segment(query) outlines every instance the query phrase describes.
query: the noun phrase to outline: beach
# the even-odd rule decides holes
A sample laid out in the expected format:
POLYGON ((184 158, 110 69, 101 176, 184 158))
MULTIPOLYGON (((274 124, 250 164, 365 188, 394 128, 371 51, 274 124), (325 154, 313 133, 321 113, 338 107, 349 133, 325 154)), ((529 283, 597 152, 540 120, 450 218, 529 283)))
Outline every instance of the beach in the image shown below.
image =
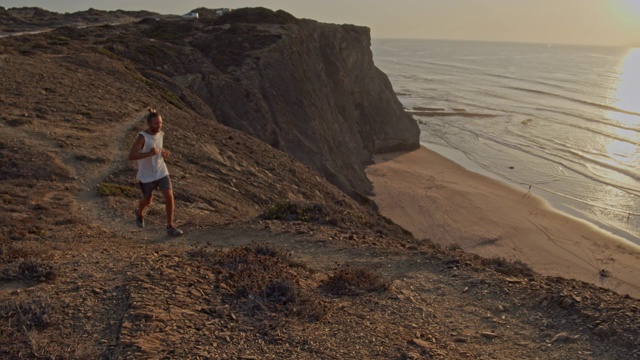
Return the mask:
POLYGON ((640 246, 640 156, 637 145, 640 140, 640 104, 636 101, 640 80, 632 70, 640 57, 640 49, 564 46, 547 47, 536 44, 475 42, 471 41, 385 40, 373 41, 375 63, 388 75, 403 105, 415 118, 421 129, 421 143, 471 170, 513 184, 524 186, 532 185, 535 193, 551 203, 557 209, 595 224, 640 246))
POLYGON ((428 239, 443 246, 458 245, 467 251, 486 257, 500 257, 524 262, 541 274, 581 280, 625 294, 640 298, 640 247, 623 239, 601 230, 586 222, 554 210, 547 202, 533 194, 526 188, 519 189, 504 183, 467 170, 454 162, 422 146, 417 150, 405 153, 391 153, 376 156, 374 164, 367 167, 366 172, 374 187, 373 199, 379 207, 381 213, 411 232, 417 239, 428 239))

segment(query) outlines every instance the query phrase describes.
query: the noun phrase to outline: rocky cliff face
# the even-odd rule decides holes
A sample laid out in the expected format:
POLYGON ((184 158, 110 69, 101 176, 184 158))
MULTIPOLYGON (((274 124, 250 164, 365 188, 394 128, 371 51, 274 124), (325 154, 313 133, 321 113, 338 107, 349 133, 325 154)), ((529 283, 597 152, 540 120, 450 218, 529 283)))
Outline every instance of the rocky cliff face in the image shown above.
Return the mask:
MULTIPOLYGON (((146 81, 162 90, 165 103, 153 105, 159 108, 166 106, 193 110, 201 116, 247 133, 278 149, 282 150, 321 174, 355 199, 365 200, 372 187, 364 173, 364 167, 375 153, 415 149, 419 145, 419 130, 417 124, 402 108, 387 77, 373 63, 368 28, 350 25, 333 25, 297 19, 285 12, 258 8, 236 10, 219 17, 214 12, 201 10, 201 19, 185 19, 178 17, 155 17, 119 26, 96 26, 79 29, 66 26, 52 32, 50 42, 41 44, 47 51, 56 52, 55 45, 85 53, 88 49, 124 61, 146 81)), ((84 14, 55 15, 70 24, 84 14)), ((33 20, 32 8, 10 12, 33 20)), ((108 19, 119 14, 108 13, 108 19)), ((91 15, 100 16, 95 10, 91 15)))
POLYGON ((214 115, 217 121, 250 134, 273 146, 286 152, 318 172, 353 197, 360 198, 372 189, 362 168, 375 153, 415 149, 418 145, 419 130, 414 120, 404 112, 387 77, 373 63, 368 28, 349 25, 332 25, 297 19, 283 11, 275 12, 264 9, 241 9, 219 18, 204 18, 194 21, 158 21, 147 19, 131 28, 146 35, 134 43, 123 41, 105 47, 119 55, 133 60, 147 77, 177 93, 181 100, 204 116, 214 115))

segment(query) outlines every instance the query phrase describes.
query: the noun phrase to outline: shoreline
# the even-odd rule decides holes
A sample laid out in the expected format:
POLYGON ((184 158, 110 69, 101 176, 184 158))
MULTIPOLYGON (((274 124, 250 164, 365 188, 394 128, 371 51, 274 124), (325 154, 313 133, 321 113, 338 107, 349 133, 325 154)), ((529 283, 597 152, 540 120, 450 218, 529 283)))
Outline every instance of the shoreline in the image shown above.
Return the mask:
POLYGON ((374 187, 372 199, 377 203, 381 213, 409 231, 417 238, 425 238, 442 245, 459 244, 464 250, 486 257, 503 257, 510 260, 519 260, 529 265, 536 271, 545 275, 566 277, 584 281, 625 294, 640 298, 640 247, 622 238, 604 231, 585 221, 553 209, 548 202, 537 196, 516 188, 504 182, 469 170, 432 150, 422 146, 417 150, 410 152, 381 154, 374 157, 374 163, 366 168, 366 172, 374 187), (606 276, 600 276, 603 269, 606 276))
MULTIPOLYGON (((558 212, 587 223, 607 233, 621 238, 625 241, 636 246, 640 246, 640 238, 636 235, 602 221, 568 204, 567 200, 578 203, 581 201, 568 197, 540 188, 534 185, 532 188, 536 195, 548 204, 553 209, 558 212)), ((512 181, 494 173, 480 166, 467 158, 465 154, 459 150, 434 143, 422 142, 421 145, 434 152, 461 166, 467 170, 493 179, 499 182, 516 189, 522 190, 525 184, 512 181)), ((609 209, 620 213, 624 213, 624 211, 616 209, 609 209)))

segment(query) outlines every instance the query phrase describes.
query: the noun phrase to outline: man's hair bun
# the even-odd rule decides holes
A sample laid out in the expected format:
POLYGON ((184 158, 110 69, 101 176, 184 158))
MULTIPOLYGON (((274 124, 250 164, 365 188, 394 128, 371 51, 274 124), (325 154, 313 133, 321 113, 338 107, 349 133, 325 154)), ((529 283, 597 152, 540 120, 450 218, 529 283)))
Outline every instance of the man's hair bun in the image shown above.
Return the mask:
POLYGON ((153 119, 159 116, 159 114, 156 110, 151 107, 148 107, 147 109, 149 113, 147 114, 146 119, 147 123, 151 122, 153 119))

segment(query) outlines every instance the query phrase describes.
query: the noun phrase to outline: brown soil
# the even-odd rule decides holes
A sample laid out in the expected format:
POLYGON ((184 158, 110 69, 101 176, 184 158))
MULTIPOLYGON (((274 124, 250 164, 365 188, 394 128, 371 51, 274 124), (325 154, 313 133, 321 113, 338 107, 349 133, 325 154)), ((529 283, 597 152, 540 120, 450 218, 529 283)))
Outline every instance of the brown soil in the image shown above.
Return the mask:
POLYGON ((487 260, 454 248, 445 249, 416 239, 365 206, 360 205, 293 158, 253 138, 197 114, 179 102, 170 104, 171 92, 139 75, 128 62, 73 45, 51 45, 50 33, 0 40, 9 55, 0 55, 0 300, 0 358, 86 359, 91 358, 308 359, 535 358, 564 359, 640 358, 640 302, 582 282, 539 276, 525 266, 498 259, 487 260), (137 229, 132 215, 137 199, 134 166, 124 160, 131 141, 142 127, 145 106, 154 104, 164 116, 167 147, 174 152, 168 163, 174 181, 178 224, 186 233, 181 238, 167 238, 162 225, 164 207, 159 196, 149 210, 147 229, 137 229), (294 204, 296 220, 265 220, 261 215, 268 209, 288 209, 294 204))

